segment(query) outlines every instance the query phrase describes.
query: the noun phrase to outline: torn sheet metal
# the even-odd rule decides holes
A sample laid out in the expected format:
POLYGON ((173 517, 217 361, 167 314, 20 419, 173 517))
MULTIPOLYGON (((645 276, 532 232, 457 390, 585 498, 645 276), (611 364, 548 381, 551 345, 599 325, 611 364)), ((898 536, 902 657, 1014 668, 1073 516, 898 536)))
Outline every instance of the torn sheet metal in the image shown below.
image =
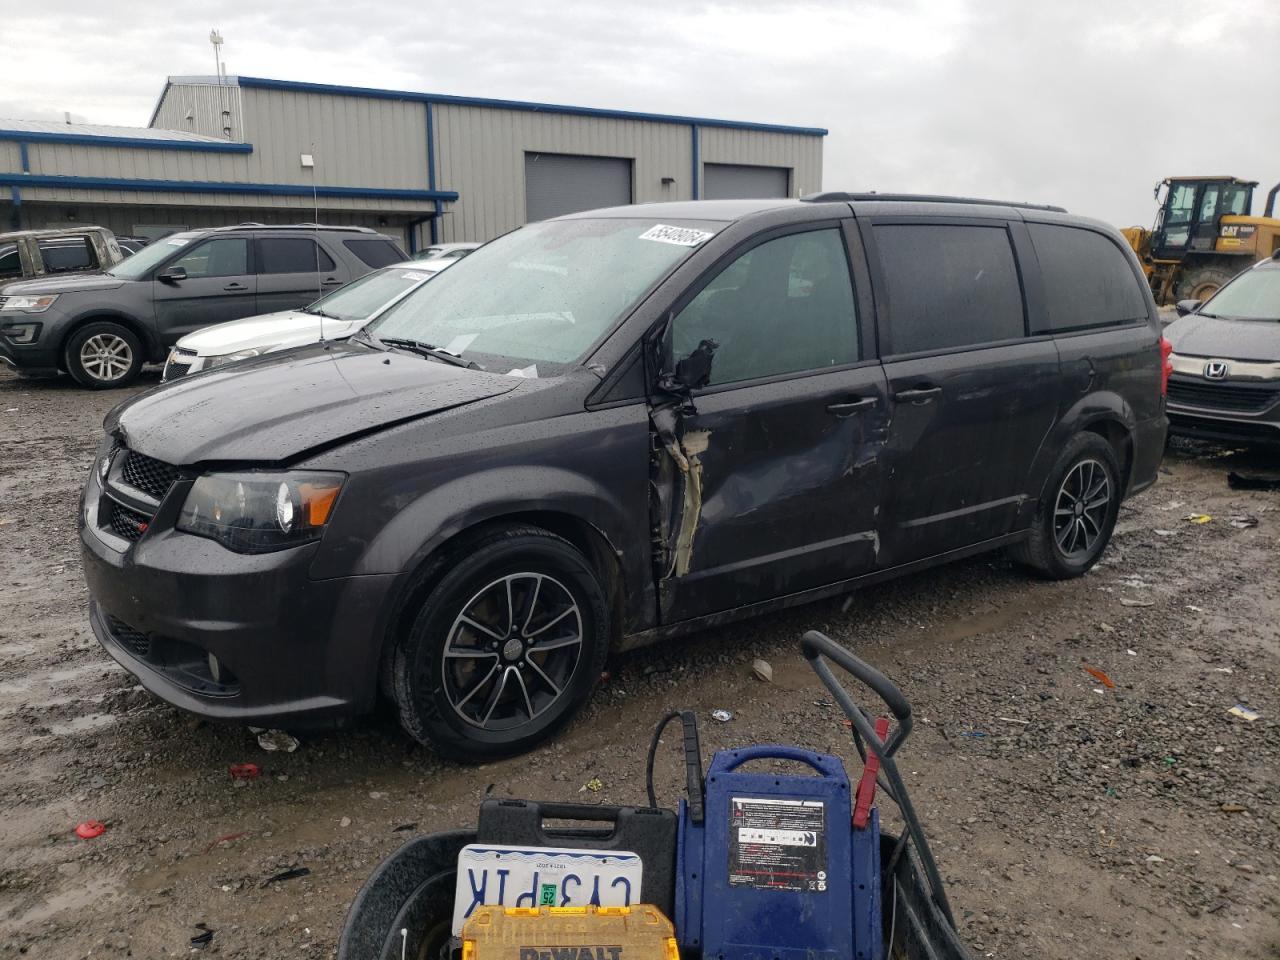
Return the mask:
POLYGON ((657 441, 652 481, 654 489, 653 501, 655 554, 659 579, 684 576, 690 569, 694 539, 702 510, 702 466, 700 455, 706 451, 710 436, 710 431, 682 431, 681 403, 673 402, 653 409, 650 414, 657 441))

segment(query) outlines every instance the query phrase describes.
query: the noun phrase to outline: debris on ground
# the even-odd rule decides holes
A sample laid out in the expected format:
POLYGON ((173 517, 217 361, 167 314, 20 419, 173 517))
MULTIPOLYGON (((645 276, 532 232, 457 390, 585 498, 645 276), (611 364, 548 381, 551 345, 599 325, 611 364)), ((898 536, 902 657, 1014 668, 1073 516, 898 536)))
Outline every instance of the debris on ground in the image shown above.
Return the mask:
POLYGON ((772 682, 773 672, 771 665, 766 661, 762 659, 755 659, 752 664, 752 672, 755 678, 763 682, 772 682))
POLYGON ((393 828, 393 832, 410 832, 416 830, 418 826, 418 822, 411 822, 409 823, 401 824, 393 828))
POLYGON ((1231 715, 1252 722, 1260 718, 1260 714, 1248 707, 1242 704, 1237 704, 1227 711, 1231 715))
POLYGON ((1193 513, 1188 515, 1183 518, 1186 521, 1197 524, 1206 524, 1212 521, 1212 516, 1205 514, 1197 514, 1193 513))
POLYGON ((348 816, 343 816, 339 821, 339 827, 346 828, 350 826, 352 822, 351 818, 348 816))
POLYGON ((1084 666, 1084 670, 1088 673, 1095 679, 1102 683, 1104 687, 1111 689, 1115 689, 1115 684, 1105 671, 1100 669, 1088 666, 1084 666))
POLYGON ((308 867, 300 867, 284 871, 276 874, 263 881, 260 888, 265 888, 273 884, 284 882, 302 877, 309 876, 311 872, 308 867))
POLYGON ((1228 518, 1228 522, 1231 527, 1238 529, 1248 529, 1258 526, 1259 521, 1258 518, 1250 515, 1236 515, 1228 518))
POLYGON ((718 722, 724 723, 733 720, 734 716, 730 711, 723 709, 716 709, 711 712, 711 717, 718 722))
POLYGON ((90 820, 81 823, 76 826, 74 832, 79 838, 87 840, 96 838, 105 832, 106 827, 102 822, 94 820, 90 820))
POLYGON ((190 938, 190 943, 193 948, 197 950, 203 950, 211 943, 214 935, 214 930, 210 928, 204 922, 195 924, 195 929, 202 932, 190 938))
POLYGON ((293 753, 299 747, 299 741, 287 732, 280 730, 267 730, 258 735, 258 744, 264 750, 270 752, 280 752, 293 753))
POLYGON ((1243 804, 1226 802, 1220 805, 1221 811, 1225 813, 1245 813, 1247 808, 1243 804))
POLYGON ((1149 600, 1138 600, 1125 597, 1120 599, 1120 604, 1124 606, 1143 608, 1155 606, 1155 601, 1149 600))
POLYGON ((1228 486, 1234 489, 1249 490, 1280 490, 1280 476, 1276 475, 1252 474, 1243 474, 1233 471, 1228 473, 1227 478, 1228 486))
POLYGON ((246 832, 238 832, 221 836, 213 840, 206 846, 204 852, 206 856, 216 847, 224 843, 229 843, 244 838, 250 835, 246 832))
POLYGON ((587 790, 594 792, 600 792, 603 788, 603 782, 597 777, 593 777, 581 788, 579 792, 587 790))
POLYGON ((232 780, 245 781, 256 779, 261 775, 261 768, 256 764, 247 762, 245 763, 237 763, 229 765, 228 770, 232 780))

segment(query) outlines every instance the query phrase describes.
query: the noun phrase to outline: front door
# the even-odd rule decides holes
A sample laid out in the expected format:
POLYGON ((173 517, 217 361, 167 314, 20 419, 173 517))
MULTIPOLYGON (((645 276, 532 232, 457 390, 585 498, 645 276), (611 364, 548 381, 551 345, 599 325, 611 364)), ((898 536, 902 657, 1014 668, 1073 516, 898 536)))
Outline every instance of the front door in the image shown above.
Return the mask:
POLYGON ((249 267, 249 240, 243 237, 217 237, 194 244, 191 250, 163 267, 160 273, 177 267, 186 271, 185 279, 169 281, 153 280, 154 304, 158 338, 164 346, 171 345, 186 334, 203 327, 252 315, 256 312, 256 279, 249 267))
POLYGON ((258 312, 263 314, 298 309, 345 284, 351 277, 345 267, 341 266, 311 237, 262 237, 257 240, 258 312))
POLYGON ((1061 397, 1058 353, 1051 337, 1028 338, 1022 287, 1013 248, 1013 232, 1024 228, 999 221, 924 220, 906 221, 883 218, 864 225, 876 282, 880 342, 889 395, 890 423, 885 459, 884 503, 880 521, 880 567, 891 567, 991 540, 1012 531, 1018 509, 1031 493, 1027 487, 1031 464, 1055 420, 1061 397))
POLYGON ((844 231, 834 224, 760 237, 693 290, 672 321, 668 347, 673 358, 687 357, 702 341, 716 341, 709 384, 691 397, 697 411, 677 414, 678 449, 689 468, 672 508, 673 525, 658 575, 662 620, 674 622, 775 598, 860 575, 874 568, 876 552, 876 513, 886 409, 883 374, 872 349, 862 349, 844 231))

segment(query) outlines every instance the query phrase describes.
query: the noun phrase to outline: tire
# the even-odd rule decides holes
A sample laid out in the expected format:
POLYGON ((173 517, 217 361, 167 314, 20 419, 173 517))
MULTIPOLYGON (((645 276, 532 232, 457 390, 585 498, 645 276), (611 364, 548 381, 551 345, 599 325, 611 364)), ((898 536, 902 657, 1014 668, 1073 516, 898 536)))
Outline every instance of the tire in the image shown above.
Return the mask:
POLYGON ((1180 301, 1190 299, 1205 300, 1229 281, 1238 271, 1228 267, 1208 264, 1189 268, 1183 271, 1175 286, 1175 299, 1180 301))
POLYGON ((553 735, 587 700, 603 668, 608 646, 609 624, 604 593, 589 562, 570 543, 538 527, 499 528, 457 550, 440 569, 445 570, 420 605, 408 630, 396 645, 391 666, 392 687, 402 726, 413 738, 450 759, 475 763, 521 754, 553 735))
POLYGON ((1110 539, 1116 522, 1122 493, 1119 463, 1111 444, 1097 434, 1083 431, 1072 438, 1059 456, 1044 488, 1027 540, 1009 549, 1010 557, 1041 577, 1058 580, 1078 577, 1094 566, 1110 539), (1098 494, 1078 509, 1074 504, 1082 487, 1086 493, 1105 482, 1106 504, 1090 507, 1088 503, 1098 503, 1098 494), (1062 515, 1061 510, 1071 510, 1071 515, 1062 515))
POLYGON ((110 321, 99 321, 90 323, 74 331, 64 345, 64 358, 66 369, 79 384, 90 389, 104 389, 126 386, 137 379, 144 361, 142 345, 137 335, 126 327, 110 321))

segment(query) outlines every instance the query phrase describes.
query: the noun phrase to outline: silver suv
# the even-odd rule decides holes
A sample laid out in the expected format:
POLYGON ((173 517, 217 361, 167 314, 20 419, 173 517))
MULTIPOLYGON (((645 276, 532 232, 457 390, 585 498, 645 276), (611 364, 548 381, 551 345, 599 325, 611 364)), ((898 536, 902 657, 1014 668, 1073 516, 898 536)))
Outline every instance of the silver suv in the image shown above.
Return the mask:
POLYGON ((92 388, 118 387, 134 381, 145 361, 158 362, 179 338, 199 328, 252 315, 298 308, 375 268, 407 259, 396 242, 368 228, 312 225, 268 226, 255 223, 177 233, 156 241, 134 255, 102 272, 26 280, 0 285, 0 360, 30 375, 69 373, 82 385, 92 388))

